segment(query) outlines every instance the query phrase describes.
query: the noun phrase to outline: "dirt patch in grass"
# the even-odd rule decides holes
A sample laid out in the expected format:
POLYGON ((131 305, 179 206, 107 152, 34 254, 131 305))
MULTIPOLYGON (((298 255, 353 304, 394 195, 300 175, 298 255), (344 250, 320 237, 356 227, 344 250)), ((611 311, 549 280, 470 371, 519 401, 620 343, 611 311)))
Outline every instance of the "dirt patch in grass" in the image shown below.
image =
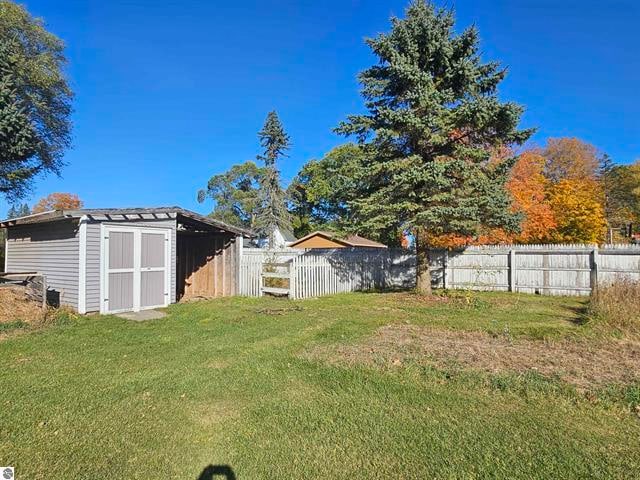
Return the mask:
POLYGON ((273 316, 271 315, 284 315, 293 312, 303 311, 302 307, 295 305, 294 306, 274 307, 268 307, 256 309, 256 313, 261 314, 273 316))
POLYGON ((422 295, 414 293, 400 292, 396 293, 390 293, 386 294, 386 298, 402 305, 426 305, 428 306, 446 303, 451 303, 458 300, 461 296, 456 296, 452 294, 444 294, 422 295))
POLYGON ((540 340, 512 339, 506 336, 495 336, 482 332, 462 332, 407 325, 394 324, 383 327, 363 343, 333 347, 320 347, 304 354, 308 358, 319 358, 334 364, 363 364, 376 367, 399 367, 406 363, 415 363, 449 369, 452 365, 492 373, 523 372, 534 371, 545 376, 557 377, 584 390, 615 384, 626 384, 640 380, 640 342, 633 340, 609 340, 605 341, 573 340, 544 341, 540 340))

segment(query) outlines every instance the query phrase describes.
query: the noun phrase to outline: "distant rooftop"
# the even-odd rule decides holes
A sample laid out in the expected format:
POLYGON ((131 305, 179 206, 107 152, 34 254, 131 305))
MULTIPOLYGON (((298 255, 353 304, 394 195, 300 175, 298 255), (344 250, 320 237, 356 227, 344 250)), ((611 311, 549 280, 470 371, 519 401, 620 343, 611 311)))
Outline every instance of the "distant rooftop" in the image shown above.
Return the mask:
POLYGON ((298 244, 303 242, 306 240, 315 236, 321 236, 349 247, 385 248, 387 248, 387 246, 381 243, 353 234, 343 238, 338 236, 336 233, 325 231, 315 231, 299 239, 289 246, 294 247, 298 244))

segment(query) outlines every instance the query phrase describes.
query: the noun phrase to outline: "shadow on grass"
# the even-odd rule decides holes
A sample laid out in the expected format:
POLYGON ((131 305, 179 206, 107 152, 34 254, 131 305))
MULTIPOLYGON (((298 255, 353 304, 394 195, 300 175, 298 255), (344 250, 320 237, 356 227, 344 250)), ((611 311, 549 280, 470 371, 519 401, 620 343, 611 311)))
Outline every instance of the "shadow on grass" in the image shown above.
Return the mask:
POLYGON ((232 468, 228 465, 208 465, 202 472, 199 476, 197 480, 216 480, 216 477, 221 477, 220 480, 236 480, 236 476, 232 468))
POLYGON ((579 306, 566 306, 565 308, 570 311, 572 315, 570 321, 576 325, 581 326, 587 324, 591 318, 589 314, 589 307, 588 302, 584 304, 579 306))

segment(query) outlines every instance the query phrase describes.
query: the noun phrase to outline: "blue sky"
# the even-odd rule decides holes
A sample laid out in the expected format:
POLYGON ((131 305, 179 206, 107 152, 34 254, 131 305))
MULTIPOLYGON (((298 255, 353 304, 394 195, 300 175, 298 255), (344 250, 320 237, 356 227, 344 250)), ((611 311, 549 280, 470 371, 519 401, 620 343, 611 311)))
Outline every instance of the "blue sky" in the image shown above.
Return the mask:
MULTIPOLYGON (((69 78, 75 93, 73 147, 67 154, 62 176, 39 179, 29 203, 53 191, 77 192, 88 208, 177 205, 204 213, 211 211, 211 203, 197 204, 196 193, 213 174, 223 172, 233 164, 254 158, 259 149, 257 135, 268 111, 276 108, 294 144, 290 157, 281 163, 283 178, 288 182, 304 163, 344 141, 331 131, 347 114, 363 110, 355 74, 375 61, 362 39, 389 30, 389 15, 402 15, 407 2, 359 0, 299 1, 247 0, 240 2, 193 0, 23 0, 32 14, 45 18, 48 28, 62 38, 68 46, 69 78)), ((608 152, 617 162, 628 163, 640 157, 640 61, 638 31, 640 8, 636 0, 595 1, 591 0, 461 0, 446 3, 455 6, 459 30, 475 22, 480 31, 484 58, 500 60, 510 71, 501 89, 501 97, 522 103, 528 108, 521 125, 540 129, 533 141, 541 144, 547 137, 577 136, 608 152)))

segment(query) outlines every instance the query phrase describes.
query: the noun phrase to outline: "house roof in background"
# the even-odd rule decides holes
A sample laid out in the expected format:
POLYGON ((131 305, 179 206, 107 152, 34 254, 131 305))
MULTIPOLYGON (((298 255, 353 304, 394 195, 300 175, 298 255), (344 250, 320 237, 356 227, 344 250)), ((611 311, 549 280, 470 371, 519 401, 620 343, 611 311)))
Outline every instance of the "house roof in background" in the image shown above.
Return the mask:
POLYGON ((374 241, 354 234, 347 237, 348 238, 342 240, 355 247, 361 247, 382 248, 387 248, 387 246, 379 242, 374 241))
POLYGON ((311 233, 293 242, 290 246, 293 247, 315 236, 320 236, 332 241, 339 243, 348 247, 369 248, 387 248, 387 246, 383 244, 354 234, 343 238, 339 237, 336 233, 325 231, 320 231, 320 230, 311 233))
POLYGON ((0 221, 0 227, 12 227, 18 225, 25 225, 42 223, 60 220, 79 218, 85 216, 94 220, 107 221, 136 220, 148 220, 168 218, 186 219, 225 231, 248 237, 254 236, 253 232, 244 228, 233 226, 212 218, 179 207, 126 208, 86 209, 53 210, 0 221))

